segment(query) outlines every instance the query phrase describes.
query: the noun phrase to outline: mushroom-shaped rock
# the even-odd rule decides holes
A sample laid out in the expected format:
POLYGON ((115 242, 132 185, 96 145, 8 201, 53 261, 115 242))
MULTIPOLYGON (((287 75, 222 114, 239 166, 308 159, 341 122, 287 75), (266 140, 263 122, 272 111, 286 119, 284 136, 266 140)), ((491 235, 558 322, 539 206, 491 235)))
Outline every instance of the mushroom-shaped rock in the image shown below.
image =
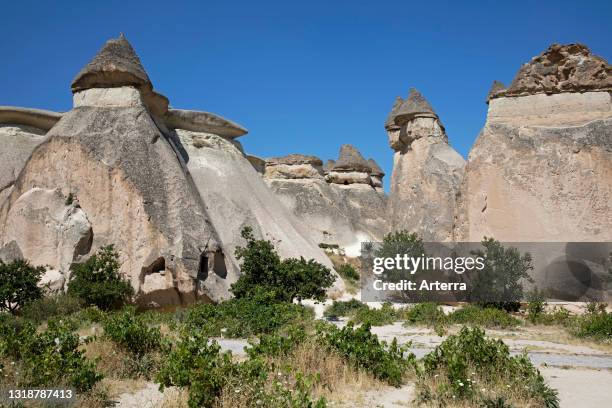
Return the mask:
POLYGON ((286 156, 266 159, 266 168, 264 177, 268 179, 323 179, 322 160, 315 156, 296 154, 291 154, 286 156))
POLYGON ((612 68, 605 59, 592 54, 589 48, 581 44, 570 44, 564 45, 554 44, 541 54, 535 57, 529 62, 523 65, 506 91, 493 97, 531 95, 541 93, 551 94, 569 92, 606 91, 612 91, 612 68))
POLYGON ((118 39, 109 39, 95 57, 79 72, 73 81, 71 87, 73 92, 94 88, 102 88, 128 86, 133 86, 137 88, 147 88, 151 89, 152 85, 148 76, 142 65, 140 60, 132 46, 122 34, 118 39))
POLYGON ((437 117, 437 116, 429 102, 423 97, 419 91, 414 88, 411 88, 407 99, 401 103, 395 112, 393 120, 396 125, 400 125, 418 116, 437 117))
POLYGON ((333 169, 335 171, 352 171, 370 173, 371 171, 370 165, 368 163, 363 157, 359 151, 353 146, 349 144, 341 145, 338 161, 334 164, 333 169))
POLYGON ((234 138, 247 134, 248 130, 238 124, 213 113, 198 111, 174 109, 169 109, 164 117, 166 125, 170 128, 187 130, 197 132, 210 133, 229 138, 234 138))
POLYGON ((489 100, 495 97, 499 94, 504 92, 506 89, 505 85, 501 82, 496 80, 494 80, 492 84, 488 93, 486 102, 488 103, 489 100))
POLYGON ((45 110, 6 106, 0 106, 0 124, 7 124, 24 125, 47 131, 57 123, 62 118, 62 113, 45 110))
POLYGON ((275 164, 297 165, 302 164, 309 164, 317 166, 322 166, 322 162, 321 159, 315 156, 298 154, 288 154, 290 155, 279 157, 275 157, 266 159, 266 163, 274 165, 275 164))

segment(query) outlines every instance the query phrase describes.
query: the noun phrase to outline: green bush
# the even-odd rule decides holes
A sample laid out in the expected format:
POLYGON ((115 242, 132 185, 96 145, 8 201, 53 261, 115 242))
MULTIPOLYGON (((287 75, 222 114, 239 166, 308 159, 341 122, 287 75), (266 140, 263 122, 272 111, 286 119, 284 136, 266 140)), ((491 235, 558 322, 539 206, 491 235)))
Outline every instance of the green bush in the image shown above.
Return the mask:
POLYGON ((14 314, 18 309, 31 302, 41 298, 43 294, 42 290, 37 286, 40 279, 47 269, 41 266, 37 267, 31 266, 27 260, 16 260, 9 263, 5 263, 0 259, 0 311, 8 311, 14 314))
POLYGON ((123 279, 119 273, 119 257, 112 245, 101 248, 94 256, 93 254, 85 263, 74 265, 71 279, 68 285, 68 293, 81 299, 88 305, 93 305, 103 310, 108 310, 117 309, 129 302, 133 292, 133 290, 129 282, 123 279))
POLYGON ((407 309, 405 313, 406 322, 410 324, 424 324, 430 327, 436 327, 440 325, 444 325, 448 320, 442 309, 438 304, 431 302, 424 302, 422 303, 418 303, 407 309))
POLYGON ((532 323, 536 323, 541 317, 545 312, 546 305, 545 298, 542 292, 535 289, 528 294, 527 319, 532 323))
POLYGON ((312 309, 290 303, 275 301, 264 292, 252 296, 248 298, 234 298, 216 305, 210 304, 199 305, 189 310, 185 319, 185 324, 191 328, 197 328, 209 336, 246 337, 259 334, 273 332, 286 325, 302 321, 312 320, 314 316, 312 309))
POLYGON ((484 268, 476 274, 471 286, 470 300, 483 307, 489 306, 510 311, 518 311, 523 297, 523 291, 522 280, 533 282, 528 272, 533 269, 531 256, 528 252, 522 256, 516 248, 506 248, 499 242, 491 238, 486 238, 481 242, 485 249, 471 252, 475 256, 484 258, 484 268))
POLYGON ((246 247, 238 247, 235 252, 237 259, 242 261, 240 278, 230 288, 236 298, 250 297, 255 293, 263 291, 268 293, 279 301, 291 302, 294 298, 299 300, 312 298, 321 301, 325 299, 325 290, 333 284, 335 278, 330 269, 312 259, 307 261, 303 258, 297 259, 292 258, 281 260, 272 243, 267 240, 255 240, 251 227, 245 227, 242 231, 242 236, 247 242, 246 247))
POLYGON ((307 338, 307 334, 303 326, 297 325, 293 325, 286 328, 284 333, 280 333, 264 334, 259 337, 259 341, 256 343, 251 343, 251 347, 246 349, 247 354, 252 358, 263 356, 269 357, 286 356, 295 349, 298 345, 303 343, 307 338))
POLYGON ((483 329, 463 327, 457 335, 451 335, 423 359, 423 366, 418 383, 419 397, 421 401, 443 406, 449 401, 462 400, 476 402, 493 398, 513 396, 529 401, 534 406, 544 406, 548 408, 555 408, 559 406, 557 392, 548 386, 539 372, 525 355, 511 357, 509 348, 500 340, 486 339, 483 329), (498 395, 485 394, 483 390, 496 391, 498 395), (436 378, 434 389, 427 383, 436 378))
POLYGON ((609 313, 604 310, 600 309, 598 310, 594 310, 582 316, 576 318, 571 330, 574 335, 581 337, 591 338, 595 340, 611 342, 612 340, 612 313, 609 313))
POLYGON ((371 308, 367 306, 357 309, 352 320, 357 323, 367 324, 371 326, 380 326, 390 324, 404 318, 404 309, 394 309, 391 303, 384 303, 380 309, 371 308))
POLYGON ((134 308, 128 308, 120 312, 108 316, 103 324, 104 332, 107 337, 128 351, 136 355, 140 356, 152 351, 157 350, 161 347, 162 337, 158 327, 149 327, 144 320, 136 314, 134 308))
POLYGON ((103 377, 95 371, 95 363, 86 360, 79 348, 79 335, 73 332, 72 327, 62 320, 50 319, 46 330, 40 333, 36 332, 33 326, 29 322, 19 328, 14 321, 7 326, 5 320, 0 325, 0 330, 2 334, 0 342, 0 354, 10 356, 18 361, 21 368, 18 377, 13 379, 16 386, 21 387, 39 387, 65 385, 73 386, 79 391, 88 391, 103 377))
POLYGON ((368 307, 367 305, 356 299, 352 299, 347 301, 334 301, 324 312, 324 317, 331 317, 350 316, 357 312, 357 310, 368 307))
POLYGON ((448 316, 449 320, 454 323, 494 328, 505 328, 514 327, 520 325, 520 320, 514 317, 504 310, 488 307, 483 308, 475 305, 468 305, 456 310, 448 316))
POLYGON ((53 317, 64 317, 80 311, 83 304, 81 300, 75 297, 65 294, 60 294, 41 298, 31 302, 23 307, 19 314, 24 318, 39 323, 47 320, 53 317))
POLYGON ((347 361, 358 369, 362 369, 370 373, 375 377, 393 386, 400 386, 410 368, 415 366, 416 359, 413 353, 407 353, 408 345, 399 346, 395 338, 390 345, 383 341, 379 341, 377 336, 370 331, 370 324, 364 324, 355 330, 350 321, 345 328, 339 329, 335 325, 325 324, 319 325, 317 335, 322 345, 338 353, 347 361))
POLYGON ((203 332, 196 330, 184 333, 178 342, 169 353, 163 366, 155 378, 156 382, 160 384, 160 391, 169 386, 188 387, 189 395, 189 404, 190 408, 212 407, 224 388, 228 386, 238 378, 242 381, 255 384, 258 388, 262 387, 267 375, 266 367, 261 360, 251 360, 241 363, 234 363, 229 352, 221 353, 219 345, 215 342, 210 342, 203 332))
POLYGON ((341 277, 348 281, 352 283, 356 283, 360 279, 360 275, 359 273, 352 265, 348 264, 344 264, 335 269, 341 277))

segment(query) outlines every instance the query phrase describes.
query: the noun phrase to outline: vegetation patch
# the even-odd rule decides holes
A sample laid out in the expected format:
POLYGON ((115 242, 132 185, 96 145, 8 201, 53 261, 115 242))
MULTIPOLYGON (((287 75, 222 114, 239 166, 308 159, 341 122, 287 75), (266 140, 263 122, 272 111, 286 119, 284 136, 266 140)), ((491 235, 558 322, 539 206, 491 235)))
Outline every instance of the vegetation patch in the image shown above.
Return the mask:
POLYGON ((419 379, 417 384, 418 400, 421 404, 444 406, 461 401, 474 406, 496 406, 490 404, 496 401, 518 406, 543 406, 549 408, 559 407, 557 392, 549 387, 542 376, 525 355, 511 357, 509 349, 501 340, 487 339, 482 329, 465 327, 456 335, 451 335, 431 353, 425 356, 419 369, 419 379))
POLYGON ((112 245, 101 248, 95 255, 89 258, 84 264, 78 264, 73 267, 72 276, 68 286, 68 294, 79 298, 87 305, 92 305, 97 307, 102 310, 111 310, 120 308, 125 304, 129 302, 133 293, 130 283, 119 274, 119 256, 112 245))

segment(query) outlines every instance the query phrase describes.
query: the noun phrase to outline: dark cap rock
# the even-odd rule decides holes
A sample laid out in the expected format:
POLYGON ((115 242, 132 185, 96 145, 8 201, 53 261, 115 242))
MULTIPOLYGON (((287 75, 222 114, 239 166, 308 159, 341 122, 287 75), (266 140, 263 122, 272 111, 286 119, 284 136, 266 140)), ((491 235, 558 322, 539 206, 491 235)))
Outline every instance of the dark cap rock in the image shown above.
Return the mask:
POLYGON ((506 91, 498 93, 492 97, 509 96, 519 96, 543 93, 550 94, 567 92, 612 91, 612 68, 605 59, 592 54, 589 48, 581 44, 569 44, 565 45, 553 44, 545 51, 522 66, 506 91))
POLYGON ((384 172, 376 162, 374 159, 370 158, 367 162, 371 169, 371 175, 373 176, 377 176, 382 178, 385 174, 384 172))
POLYGON ((71 87, 73 92, 94 88, 106 88, 126 86, 133 86, 140 89, 142 88, 153 89, 149 78, 132 46, 122 34, 119 38, 109 40, 96 55, 77 75, 73 81, 71 87))
POLYGON ((266 165, 273 165, 282 164, 289 165, 310 164, 316 166, 322 166, 322 160, 316 156, 297 154, 290 154, 290 155, 279 157, 275 157, 266 159, 266 165))
POLYGON ((333 170, 352 171, 365 172, 370 173, 371 169, 369 164, 355 147, 349 144, 341 145, 338 161, 334 163, 333 170))
POLYGON ((389 129, 395 125, 400 126, 418 116, 438 117, 430 104, 422 95, 419 91, 414 88, 411 88, 407 99, 398 104, 401 99, 397 99, 385 125, 389 129))
POLYGON ((385 122, 385 127, 386 129, 390 129, 396 126, 394 122, 395 117, 400 107, 404 101, 400 96, 397 96, 390 112, 385 122))
POLYGON ((506 89, 505 85, 501 82, 496 80, 494 80, 491 86, 487 96, 487 104, 490 99, 494 98, 497 94, 505 91, 506 89))

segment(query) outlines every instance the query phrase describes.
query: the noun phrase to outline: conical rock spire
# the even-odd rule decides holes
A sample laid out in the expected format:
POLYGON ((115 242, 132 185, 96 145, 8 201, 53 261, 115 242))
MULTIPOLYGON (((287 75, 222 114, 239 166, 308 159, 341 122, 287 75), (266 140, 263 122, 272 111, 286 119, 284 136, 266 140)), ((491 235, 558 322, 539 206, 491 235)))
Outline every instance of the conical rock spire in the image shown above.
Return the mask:
POLYGON ((71 88, 74 93, 83 90, 93 88, 108 88, 126 86, 133 86, 140 89, 143 88, 152 89, 152 84, 135 51, 122 33, 119 38, 108 40, 97 54, 76 76, 72 83, 71 88))

